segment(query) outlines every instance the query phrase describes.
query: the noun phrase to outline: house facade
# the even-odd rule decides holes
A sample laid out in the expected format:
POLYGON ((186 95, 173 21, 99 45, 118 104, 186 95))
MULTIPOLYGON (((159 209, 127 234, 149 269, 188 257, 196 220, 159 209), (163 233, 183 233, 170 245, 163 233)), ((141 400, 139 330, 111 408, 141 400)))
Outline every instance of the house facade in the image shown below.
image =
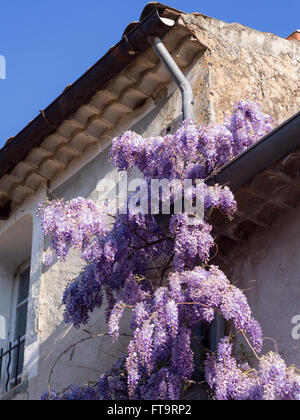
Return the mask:
POLYGON ((175 130, 181 121, 181 95, 174 81, 148 42, 148 36, 159 36, 193 88, 195 121, 199 124, 221 123, 225 115, 230 113, 234 102, 247 97, 262 104, 263 111, 273 116, 280 126, 260 143, 258 152, 253 149, 220 172, 211 182, 229 183, 236 193, 240 210, 232 224, 215 218, 216 234, 221 250, 216 260, 232 281, 245 289, 255 316, 264 328, 264 334, 276 341, 266 340, 265 345, 268 350, 277 346, 288 363, 300 364, 300 341, 294 338, 292 332, 296 316, 300 314, 299 260, 298 256, 300 224, 298 214, 300 194, 299 170, 300 160, 297 150, 300 145, 299 109, 300 105, 300 44, 297 38, 287 40, 272 34, 264 33, 236 24, 225 23, 198 13, 188 14, 154 2, 146 6, 138 23, 131 23, 126 29, 120 42, 115 46, 77 81, 66 88, 61 95, 0 150, 0 342, 1 354, 0 393, 3 399, 37 399, 50 386, 60 390, 71 383, 82 384, 95 379, 126 350, 126 340, 113 344, 109 337, 96 337, 86 343, 87 333, 97 335, 105 331, 104 310, 93 314, 88 325, 77 330, 63 322, 62 294, 66 286, 81 271, 81 263, 76 253, 70 255, 65 263, 56 261, 49 267, 44 264, 49 241, 43 235, 37 211, 39 204, 47 198, 71 199, 78 196, 101 201, 108 195, 102 186, 117 178, 117 173, 109 159, 111 140, 129 128, 144 136, 160 135, 175 130), (285 149, 277 146, 284 143, 285 149))

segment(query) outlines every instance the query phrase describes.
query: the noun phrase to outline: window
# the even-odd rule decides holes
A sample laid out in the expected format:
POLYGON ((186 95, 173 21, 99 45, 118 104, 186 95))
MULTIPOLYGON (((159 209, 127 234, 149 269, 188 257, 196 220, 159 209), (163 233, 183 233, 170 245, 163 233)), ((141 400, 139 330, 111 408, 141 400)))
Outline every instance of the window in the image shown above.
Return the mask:
POLYGON ((194 351, 194 357, 195 367, 196 367, 193 379, 197 381, 204 381, 204 373, 201 369, 206 358, 206 354, 209 352, 214 352, 217 350, 217 346, 221 338, 223 338, 227 333, 228 326, 224 319, 218 314, 215 315, 214 321, 210 324, 204 322, 200 323, 197 327, 193 329, 192 336, 192 347, 194 351))
POLYGON ((24 356, 25 340, 27 319, 28 301, 29 294, 30 276, 30 267, 28 267, 18 275, 16 279, 15 314, 15 320, 12 333, 13 341, 13 346, 18 346, 14 352, 13 358, 12 371, 12 378, 17 377, 19 383, 20 379, 23 368, 24 356))
POLYGON ((0 349, 0 379, 1 381, 0 394, 6 392, 20 383, 22 375, 24 359, 25 341, 27 318, 30 278, 30 266, 26 265, 20 270, 15 279, 13 290, 11 319, 10 338, 6 349, 0 349))

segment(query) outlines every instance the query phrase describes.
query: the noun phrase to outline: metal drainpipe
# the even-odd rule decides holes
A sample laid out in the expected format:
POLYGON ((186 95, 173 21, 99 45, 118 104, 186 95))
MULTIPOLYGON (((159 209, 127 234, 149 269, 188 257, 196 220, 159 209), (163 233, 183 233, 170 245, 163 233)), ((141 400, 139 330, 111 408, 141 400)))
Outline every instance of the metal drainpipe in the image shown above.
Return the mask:
POLYGON ((150 44, 166 67, 172 76, 174 80, 178 86, 182 94, 182 108, 183 120, 188 119, 194 119, 193 107, 194 103, 193 93, 191 85, 186 78, 172 57, 159 37, 155 36, 149 36, 148 40, 150 44))

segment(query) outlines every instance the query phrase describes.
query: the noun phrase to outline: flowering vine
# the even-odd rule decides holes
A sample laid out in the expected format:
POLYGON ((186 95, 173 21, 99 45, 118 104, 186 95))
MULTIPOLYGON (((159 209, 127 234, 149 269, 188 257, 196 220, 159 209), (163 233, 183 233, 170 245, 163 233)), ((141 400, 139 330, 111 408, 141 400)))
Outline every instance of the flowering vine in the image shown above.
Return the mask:
MULTIPOLYGON (((78 248, 85 263, 84 270, 65 290, 63 298, 65 321, 78 328, 88 322, 90 314, 106 302, 106 320, 112 340, 119 339, 119 326, 124 310, 130 308, 132 335, 126 355, 120 358, 111 369, 100 377, 96 386, 77 387, 72 385, 60 393, 53 390, 43 395, 44 399, 179 399, 186 383, 190 382, 195 372, 194 352, 192 342, 195 327, 204 323, 211 324, 217 313, 231 324, 237 332, 241 333, 259 361, 258 370, 239 363, 233 354, 229 336, 220 341, 217 353, 208 353, 204 365, 205 379, 217 399, 300 399, 300 379, 295 368, 287 368, 279 354, 273 353, 261 356, 262 334, 260 326, 253 316, 246 298, 242 291, 232 284, 218 267, 209 264, 214 244, 209 216, 213 208, 217 208, 230 218, 234 216, 236 204, 233 194, 227 186, 203 186, 204 221, 185 211, 180 214, 172 214, 163 225, 157 215, 136 213, 117 214, 112 224, 108 223, 109 217, 91 201, 79 197, 66 203, 62 200, 48 201, 40 210, 44 232, 51 237, 51 248, 59 259, 65 260, 71 247, 78 248)), ((148 186, 153 179, 181 180, 190 179, 194 182, 198 179, 204 179, 273 129, 274 123, 272 118, 262 112, 259 105, 248 101, 241 101, 234 104, 233 114, 221 124, 208 127, 199 127, 191 120, 185 120, 175 134, 145 139, 139 135, 130 131, 112 141, 111 158, 115 166, 121 171, 137 167, 143 174, 148 186)), ((195 197, 197 187, 192 183, 191 198, 195 197)))

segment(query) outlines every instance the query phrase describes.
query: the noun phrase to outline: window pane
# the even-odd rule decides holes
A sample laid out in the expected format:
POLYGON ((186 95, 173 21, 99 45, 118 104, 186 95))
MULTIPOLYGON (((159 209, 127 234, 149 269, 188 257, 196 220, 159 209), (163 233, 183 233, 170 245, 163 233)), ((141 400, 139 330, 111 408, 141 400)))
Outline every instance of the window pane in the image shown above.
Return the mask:
MULTIPOLYGON (((16 375, 18 376, 22 373, 24 360, 24 341, 21 345, 20 343, 19 352, 17 348, 13 350, 13 358, 11 379, 11 385, 13 386, 15 385, 15 381, 16 375)), ((17 379, 17 383, 21 382, 17 379)))
POLYGON ((20 275, 18 290, 18 294, 17 303, 18 304, 28 298, 29 291, 30 275, 30 267, 27 268, 27 269, 23 271, 20 275))
POLYGON ((217 348, 219 342, 225 335, 225 323, 224 318, 223 318, 218 314, 216 314, 214 320, 211 325, 210 332, 210 350, 214 352, 215 350, 216 352, 217 348))
POLYGON ((25 303, 19 306, 16 311, 16 318, 15 335, 14 339, 17 340, 19 336, 20 337, 24 336, 26 332, 27 311, 27 302, 25 302, 25 303))

